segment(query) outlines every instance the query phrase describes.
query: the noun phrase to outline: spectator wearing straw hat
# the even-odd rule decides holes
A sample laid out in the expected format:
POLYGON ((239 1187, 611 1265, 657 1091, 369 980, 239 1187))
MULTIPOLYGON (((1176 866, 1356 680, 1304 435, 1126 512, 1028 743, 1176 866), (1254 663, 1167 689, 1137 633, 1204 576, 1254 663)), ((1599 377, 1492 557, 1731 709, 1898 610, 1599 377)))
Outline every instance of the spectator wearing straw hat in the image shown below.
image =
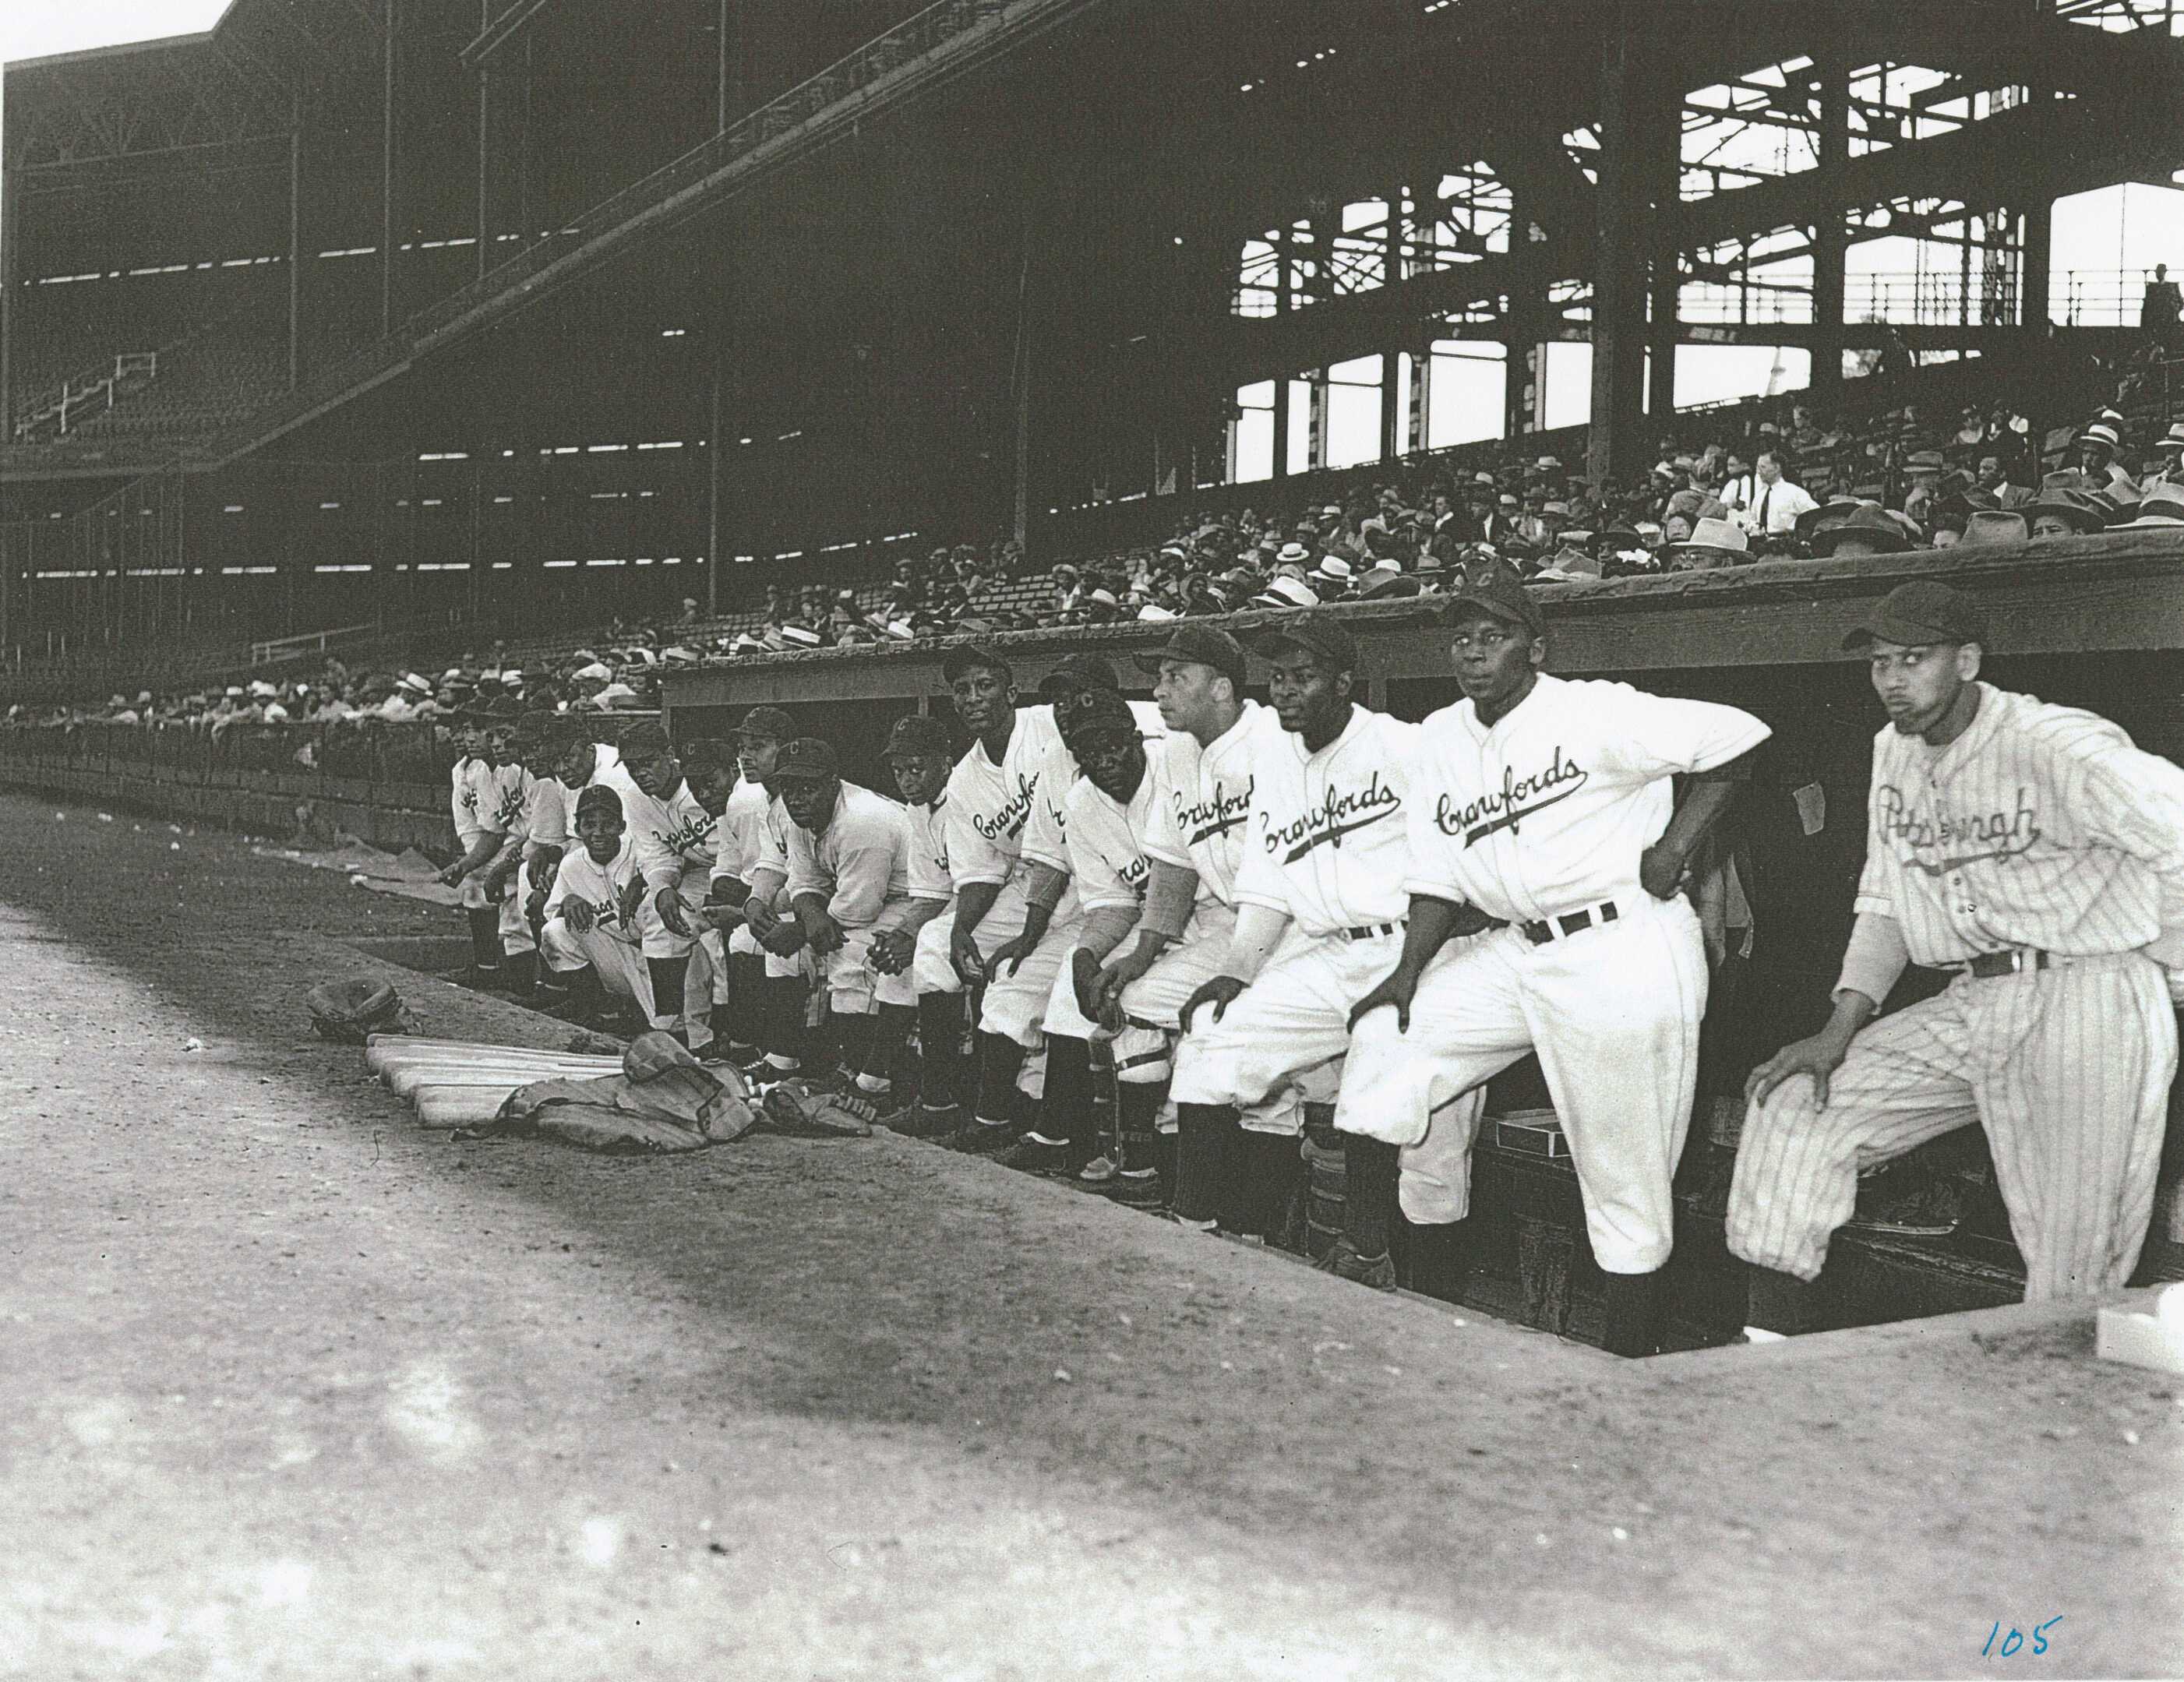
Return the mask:
POLYGON ((1750 560, 1747 537, 1743 528, 1730 519, 1708 517, 1697 520, 1689 540, 1663 545, 1658 557, 1663 570, 1674 571, 1707 570, 1743 564, 1750 560))
MULTIPOLYGON (((2031 537, 2035 539, 2096 533, 2104 529, 2105 521, 2102 510, 2075 485, 2046 483, 2033 500, 2019 510, 2029 519, 2031 537)), ((2075 476, 2054 475, 2050 480, 2075 476)))

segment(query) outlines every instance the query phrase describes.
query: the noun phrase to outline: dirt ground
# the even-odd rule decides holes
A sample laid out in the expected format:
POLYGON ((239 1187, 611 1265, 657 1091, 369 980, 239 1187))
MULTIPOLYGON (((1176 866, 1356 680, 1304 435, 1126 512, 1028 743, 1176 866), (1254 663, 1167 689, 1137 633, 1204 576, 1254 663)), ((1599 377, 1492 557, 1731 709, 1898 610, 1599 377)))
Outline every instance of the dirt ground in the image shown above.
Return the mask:
MULTIPOLYGON (((643 1162, 425 1135, 348 1050, 310 1036, 298 999, 312 978, 374 968, 339 942, 452 933, 452 916, 249 855, 238 839, 6 795, 0 823, 0 1674, 13 1677, 870 1677, 2166 1674, 2184 1655, 2184 1381, 2093 1362, 2086 1315, 1996 1314, 1635 1363, 1410 1300, 1389 1299, 993 1167, 907 1142, 751 1139, 687 1158, 643 1162), (1993 1632, 2053 1619, 2044 1654, 1981 1655, 1993 1632)), ((557 1045, 568 1031, 515 1007, 402 972, 426 1033, 557 1045)))

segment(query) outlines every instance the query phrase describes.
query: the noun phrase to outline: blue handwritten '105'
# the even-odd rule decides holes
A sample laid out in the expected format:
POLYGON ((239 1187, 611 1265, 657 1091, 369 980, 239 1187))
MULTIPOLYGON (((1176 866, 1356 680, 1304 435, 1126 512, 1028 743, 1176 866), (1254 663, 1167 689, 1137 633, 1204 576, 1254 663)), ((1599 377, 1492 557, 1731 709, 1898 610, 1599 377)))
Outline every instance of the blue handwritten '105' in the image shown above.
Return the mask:
MULTIPOLYGON (((2014 1656, 2024 1646, 2025 1635, 2014 1626, 2004 1635, 1997 1621, 1992 1627, 1986 1643, 1982 1648, 1982 1657, 1991 1654, 2006 1657, 2014 1656)), ((2048 1649, 2047 1631, 2064 1618, 2059 1615, 2034 1627, 2031 1633, 2032 1651, 2036 1654, 2044 1653, 2048 1649)))

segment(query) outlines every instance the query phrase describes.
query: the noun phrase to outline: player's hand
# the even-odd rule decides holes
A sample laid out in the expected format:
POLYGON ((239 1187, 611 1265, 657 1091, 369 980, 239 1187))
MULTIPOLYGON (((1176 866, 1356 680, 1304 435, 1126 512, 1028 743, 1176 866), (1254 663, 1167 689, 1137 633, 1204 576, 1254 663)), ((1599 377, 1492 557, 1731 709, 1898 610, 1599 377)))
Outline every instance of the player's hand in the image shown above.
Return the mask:
POLYGON ((1658 844, 1645 849, 1641 857, 1639 872, 1641 885, 1657 899, 1668 900, 1689 889, 1693 879, 1685 856, 1671 849, 1664 849, 1658 844))
POLYGON ((904 972, 913 961, 916 944, 915 934, 905 928, 895 927, 882 931, 875 934, 867 949, 867 964, 878 974, 894 975, 904 972))
POLYGON ((458 886, 467 874, 467 860, 458 860, 437 873, 435 879, 440 885, 449 887, 458 886))
POLYGON ((543 922, 545 901, 547 897, 546 890, 542 888, 534 889, 527 897, 525 906, 525 920, 536 929, 543 922))
POLYGON ((1037 947, 1038 942, 1023 934, 1020 934, 994 950, 985 961, 989 979, 1002 976, 1002 965, 1008 964, 1006 974, 1012 977, 1037 947))
POLYGON ((803 924, 804 933, 813 951, 822 957, 842 949, 845 938, 840 927, 829 914, 821 911, 807 918, 803 924))
POLYGON ((777 920, 758 938, 764 950, 778 956, 786 957, 794 955, 804 948, 807 939, 800 926, 794 922, 777 920))
POLYGON ((1354 1033, 1361 1019, 1375 1010, 1391 1005, 1396 1011, 1399 1033, 1407 1033, 1418 977, 1399 967, 1354 1005, 1349 1013, 1347 1027, 1354 1033))
POLYGON ((983 982, 987 977, 986 961, 976 943, 974 930, 958 926, 951 933, 950 950, 951 963, 960 977, 967 984, 983 982))
POLYGON ((1107 1022, 1103 1016, 1103 1001, 1100 984, 1103 973, 1096 956, 1089 950, 1079 947, 1072 951, 1071 958, 1072 990, 1078 1010, 1087 1018, 1111 1029, 1117 1024, 1107 1022))
POLYGON ((754 938, 763 943, 766 936, 777 927, 779 921, 772 907, 754 894, 745 900, 742 908, 745 922, 754 938))
POLYGON ((1809 1075, 1813 1081, 1817 1106, 1825 1110, 1828 1100, 1830 1078, 1846 1057, 1849 1042, 1839 1035, 1824 1032, 1784 1047, 1748 1076, 1746 1089, 1747 1108, 1765 1100, 1774 1089, 1797 1074, 1809 1075))
POLYGON ((560 911, 561 917, 572 932, 580 935, 590 933, 594 924, 594 911, 591 903, 579 897, 572 896, 564 899, 560 911))
POLYGON ((660 922, 669 932, 680 938, 689 938, 694 932, 688 923, 677 888, 669 884, 658 890, 653 899, 653 906, 660 922))
POLYGON ((512 861, 494 867, 485 875, 482 884, 484 894, 489 902, 498 902, 504 895, 520 861, 512 861))
POLYGON ((1186 1035, 1192 1030, 1194 1015, 1202 1006, 1209 1005, 1212 1006, 1212 1021, 1217 1023, 1222 1020, 1228 1005, 1245 990, 1246 983, 1237 977, 1224 974, 1212 977, 1199 987, 1184 1004, 1179 1014, 1180 1031, 1186 1035))
POLYGON ((646 886, 642 878, 632 878, 621 891, 616 899, 616 910, 619 920, 626 929, 633 929, 644 898, 646 886))
POLYGON ((1131 953, 1112 960, 1098 972, 1096 996, 1100 1010, 1086 1011, 1088 1015, 1104 1021, 1106 1013, 1112 1011, 1119 1020, 1121 1011, 1121 997, 1125 989, 1145 975, 1157 960, 1158 954, 1134 950, 1131 953))

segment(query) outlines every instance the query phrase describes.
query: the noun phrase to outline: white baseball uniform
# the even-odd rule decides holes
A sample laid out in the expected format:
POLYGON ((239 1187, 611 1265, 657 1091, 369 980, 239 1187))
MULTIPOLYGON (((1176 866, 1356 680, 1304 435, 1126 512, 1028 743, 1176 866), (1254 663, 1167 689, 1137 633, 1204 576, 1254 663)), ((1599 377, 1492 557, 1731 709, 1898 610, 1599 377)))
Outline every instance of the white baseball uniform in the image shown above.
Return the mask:
MULTIPOLYGON (((482 831, 479 814, 481 801, 492 799, 493 767, 482 757, 467 756, 458 760, 451 771, 451 816, 459 847, 466 856, 482 831)), ((460 905, 466 910, 480 910, 487 906, 481 872, 473 872, 465 876, 460 886, 460 905)))
MULTIPOLYGON (((476 786, 479 800, 476 819, 481 832, 500 838, 494 857, 465 879, 465 888, 474 881, 478 884, 478 905, 488 903, 483 880, 511 855, 519 859, 528 836, 524 822, 534 779, 520 764, 510 762, 488 769, 476 786)), ((531 951, 534 944, 512 872, 510 880, 491 899, 498 911, 498 929, 504 952, 511 955, 531 951)))
MULTIPOLYGON (((716 853, 715 817, 702 808, 684 779, 665 800, 636 789, 624 794, 625 821, 633 838, 640 866, 653 894, 669 887, 692 912, 704 903, 716 853)), ((644 953, 649 957, 667 959, 689 955, 697 944, 694 935, 676 935, 655 911, 650 912, 644 932, 644 953)))
POLYGON ((1307 750, 1301 736, 1283 731, 1252 755, 1252 792, 1235 892, 1239 905, 1264 907, 1291 919, 1284 943, 1217 1022, 1204 1009, 1178 1044, 1170 1097, 1179 1105, 1234 1106, 1251 1130, 1295 1133, 1301 1129, 1301 1112, 1292 1105, 1266 1106, 1283 1088, 1341 1057, 1348 1044, 1348 1009, 1390 972, 1398 957, 1408 902, 1403 889, 1406 816, 1418 727, 1355 705, 1340 734, 1317 753, 1307 750))
POLYGON ((2092 1295, 2120 1286, 2135 1264, 2151 1214, 2169 1091, 2177 1062, 2176 1024, 2163 972, 2184 922, 2184 769, 2139 749, 2111 721, 1981 683, 1976 714, 1960 737, 1938 749, 1886 726, 1875 738, 1867 858, 1858 890, 1858 930, 1839 985, 1881 1000, 1907 961, 1936 968, 2008 951, 2051 955, 2012 974, 1958 977, 1944 992, 1865 1027, 1852 1040, 1821 1109, 1809 1080, 1792 1078, 1749 1111, 1736 1161, 1727 1223, 1730 1247, 1743 1259, 1809 1279, 1821 1271, 1831 1233, 1853 1213, 1858 1167, 1894 1158, 1925 1140, 1976 1121, 1986 1129, 2014 1234, 2026 1262, 2028 1301, 2092 1295), (1881 959, 1858 956, 1872 938, 1889 943, 1881 959))
POLYGON ((1451 943, 1432 959, 1418 988, 1405 1033, 1392 1009, 1376 1010, 1359 1022, 1343 1079, 1336 1125, 1402 1147, 1401 1197, 1406 1215, 1423 1223, 1455 1221, 1468 1211, 1469 1157, 1485 1081, 1535 1050, 1572 1154, 1595 1257, 1607 1273, 1649 1273, 1666 1262, 1674 1239, 1671 1179, 1689 1122, 1708 978, 1699 918, 1685 897, 1658 901, 1640 885, 1640 857, 1665 831, 1674 811, 1673 776, 1711 771, 1751 750, 1770 733, 1756 717, 1730 706, 1657 696, 1615 682, 1566 681, 1541 673, 1529 694, 1489 727, 1468 698, 1425 720, 1412 788, 1407 892, 1472 906, 1512 926, 1451 943))
MULTIPOLYGON (((1215 741, 1202 745, 1187 732, 1168 736, 1155 766, 1157 796, 1148 810, 1140 839, 1146 857, 1195 872, 1201 891, 1190 923, 1140 977, 1124 990, 1120 1001, 1125 1022, 1114 1043, 1117 1078, 1126 1083, 1158 1083, 1169 1078, 1181 1005, 1224 963, 1235 920, 1235 883, 1242 864, 1254 783, 1252 758, 1262 743, 1282 735, 1273 710, 1246 700, 1235 723, 1215 741)), ((1173 1112, 1164 1112, 1163 1126, 1173 1126, 1173 1112)))
MULTIPOLYGON (((642 913, 625 922, 620 908, 631 883, 644 883, 633 838, 627 831, 616 858, 602 866, 581 844, 570 848, 547 899, 540 944, 549 968, 565 974, 591 966, 606 992, 633 1000, 653 1026, 677 1013, 660 1011, 654 996, 650 972, 643 955, 642 913), (588 902, 593 912, 593 927, 581 933, 571 928, 561 911, 571 896, 588 902)), ((710 999, 710 987, 701 976, 695 983, 686 979, 682 1015, 694 1023, 704 1022, 710 999)))
POLYGON ((911 831, 904 806, 863 787, 844 782, 832 818, 818 835, 793 823, 788 830, 789 896, 826 894, 826 911, 844 935, 843 946, 821 959, 837 1015, 870 1015, 877 1003, 914 1006, 916 997, 905 975, 881 975, 869 967, 869 950, 874 935, 897 922, 908 905, 911 831))

